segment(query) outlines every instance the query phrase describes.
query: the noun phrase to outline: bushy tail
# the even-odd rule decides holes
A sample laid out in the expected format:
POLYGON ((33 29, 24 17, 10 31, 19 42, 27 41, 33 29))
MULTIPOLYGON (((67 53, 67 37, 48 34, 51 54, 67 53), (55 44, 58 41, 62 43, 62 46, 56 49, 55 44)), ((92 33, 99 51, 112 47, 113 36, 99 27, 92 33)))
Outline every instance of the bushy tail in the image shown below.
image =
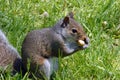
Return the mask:
POLYGON ((8 41, 6 37, 2 31, 0 29, 0 43, 8 43, 8 41))
POLYGON ((12 64, 12 68, 13 70, 12 71, 14 75, 16 72, 20 72, 22 69, 22 60, 19 54, 15 48, 9 43, 4 33, 0 30, 0 67, 10 66, 8 65, 11 64, 12 64))

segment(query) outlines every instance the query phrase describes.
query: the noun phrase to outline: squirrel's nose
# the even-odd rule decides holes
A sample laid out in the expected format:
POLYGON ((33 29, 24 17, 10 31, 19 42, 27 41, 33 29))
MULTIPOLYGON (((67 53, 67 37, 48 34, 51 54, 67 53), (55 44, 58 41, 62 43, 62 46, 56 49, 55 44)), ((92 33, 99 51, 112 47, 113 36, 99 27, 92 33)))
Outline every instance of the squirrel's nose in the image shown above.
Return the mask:
POLYGON ((85 44, 89 44, 90 39, 87 37, 85 38, 84 39, 85 44))

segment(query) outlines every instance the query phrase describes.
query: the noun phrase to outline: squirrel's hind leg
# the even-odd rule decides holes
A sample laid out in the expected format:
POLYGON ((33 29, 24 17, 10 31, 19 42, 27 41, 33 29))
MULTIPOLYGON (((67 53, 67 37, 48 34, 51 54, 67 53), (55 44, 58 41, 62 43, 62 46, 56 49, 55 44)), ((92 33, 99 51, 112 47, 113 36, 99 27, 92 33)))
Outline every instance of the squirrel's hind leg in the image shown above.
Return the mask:
POLYGON ((46 80, 50 80, 51 72, 51 65, 48 59, 45 59, 43 65, 39 66, 41 67, 39 68, 42 73, 42 74, 45 79, 46 80))

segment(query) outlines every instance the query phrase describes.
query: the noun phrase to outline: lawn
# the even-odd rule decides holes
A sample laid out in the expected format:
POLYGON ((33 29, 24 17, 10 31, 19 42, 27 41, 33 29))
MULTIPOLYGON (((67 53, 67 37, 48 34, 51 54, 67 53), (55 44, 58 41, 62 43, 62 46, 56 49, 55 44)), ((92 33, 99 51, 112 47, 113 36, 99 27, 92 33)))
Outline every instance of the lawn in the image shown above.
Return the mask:
MULTIPOLYGON (((57 73, 56 71, 56 77, 55 75, 54 80, 120 80, 120 24, 120 0, 0 0, 0 28, 6 35, 10 42, 18 51, 21 55, 21 48, 22 42, 28 32, 35 29, 39 29, 47 27, 52 27, 59 19, 64 17, 68 12, 73 11, 74 13, 75 18, 79 23, 83 25, 83 27, 90 39, 90 46, 86 50, 80 51, 74 54, 63 59, 60 59, 60 68, 57 73), (48 13, 49 14, 44 14, 44 13, 48 13)), ((21 74, 16 74, 15 76, 11 76, 9 70, 4 74, 0 73, 0 80, 29 80, 27 74, 23 77, 21 77, 21 74)))

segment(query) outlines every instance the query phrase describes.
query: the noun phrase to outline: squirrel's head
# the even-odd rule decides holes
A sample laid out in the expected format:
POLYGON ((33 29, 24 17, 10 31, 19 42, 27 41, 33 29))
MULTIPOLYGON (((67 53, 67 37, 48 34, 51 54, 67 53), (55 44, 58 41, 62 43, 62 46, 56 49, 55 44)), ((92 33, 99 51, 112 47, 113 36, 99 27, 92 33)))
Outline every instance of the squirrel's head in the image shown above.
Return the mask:
POLYGON ((62 21, 61 28, 62 26, 62 35, 67 43, 68 43, 68 42, 72 44, 72 43, 76 44, 79 48, 79 49, 83 49, 87 48, 89 43, 89 39, 86 34, 84 30, 83 29, 83 28, 79 23, 74 20, 74 17, 72 12, 70 13, 68 13, 70 14, 65 17, 64 18, 62 21))

